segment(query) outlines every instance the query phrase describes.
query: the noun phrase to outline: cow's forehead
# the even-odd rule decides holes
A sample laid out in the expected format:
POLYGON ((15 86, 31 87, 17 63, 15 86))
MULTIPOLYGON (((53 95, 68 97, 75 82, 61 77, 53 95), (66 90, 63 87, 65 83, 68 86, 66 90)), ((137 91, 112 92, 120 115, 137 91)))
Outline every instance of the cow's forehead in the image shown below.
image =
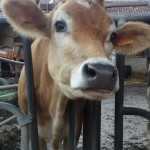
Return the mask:
POLYGON ((97 29, 100 33, 102 35, 99 35, 105 37, 103 36, 107 35, 108 30, 111 24, 112 26, 113 22, 104 9, 100 4, 96 3, 91 4, 85 3, 84 4, 83 0, 78 0, 74 1, 69 1, 60 7, 60 9, 59 7, 55 16, 56 20, 62 19, 63 20, 65 19, 66 21, 74 23, 71 25, 74 25, 74 29, 76 29, 76 31, 80 31, 81 29, 86 31, 92 29, 90 30, 97 29))

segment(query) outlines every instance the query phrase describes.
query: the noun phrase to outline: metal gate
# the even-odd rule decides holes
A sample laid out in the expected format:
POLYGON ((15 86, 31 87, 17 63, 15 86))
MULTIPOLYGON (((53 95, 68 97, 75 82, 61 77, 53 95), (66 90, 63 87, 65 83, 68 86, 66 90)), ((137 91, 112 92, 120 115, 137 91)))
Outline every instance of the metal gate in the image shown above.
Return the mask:
POLYGON ((33 73, 32 64, 31 49, 31 45, 29 40, 28 39, 24 39, 23 45, 24 53, 25 67, 26 73, 27 91, 27 95, 28 111, 28 115, 26 116, 22 113, 20 109, 19 109, 15 106, 14 105, 2 102, 0 102, 0 109, 2 110, 6 110, 10 112, 16 116, 17 118, 18 123, 21 128, 21 150, 29 150, 29 145, 31 145, 32 149, 33 150, 37 150, 39 149, 38 138, 37 124, 36 109, 34 101, 34 84, 33 73), (29 136, 30 138, 31 143, 29 143, 29 136))

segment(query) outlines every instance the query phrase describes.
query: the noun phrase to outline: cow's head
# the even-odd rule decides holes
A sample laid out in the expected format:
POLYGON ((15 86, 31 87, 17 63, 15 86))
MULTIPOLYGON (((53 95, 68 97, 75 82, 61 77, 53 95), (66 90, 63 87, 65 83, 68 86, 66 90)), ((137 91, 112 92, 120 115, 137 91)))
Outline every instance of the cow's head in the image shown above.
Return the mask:
POLYGON ((27 37, 42 38, 49 39, 49 43, 47 47, 43 47, 43 49, 49 49, 48 60, 48 70, 60 90, 67 96, 72 99, 75 99, 81 97, 91 99, 96 99, 100 100, 108 97, 113 91, 117 91, 119 87, 118 84, 118 73, 117 69, 109 59, 112 50, 125 54, 134 54, 150 46, 150 28, 148 25, 141 23, 126 23, 123 27, 116 29, 115 24, 105 11, 102 6, 103 1, 99 0, 72 0, 60 1, 53 11, 48 14, 44 14, 36 5, 32 0, 3 0, 2 8, 10 23, 16 30, 27 37))

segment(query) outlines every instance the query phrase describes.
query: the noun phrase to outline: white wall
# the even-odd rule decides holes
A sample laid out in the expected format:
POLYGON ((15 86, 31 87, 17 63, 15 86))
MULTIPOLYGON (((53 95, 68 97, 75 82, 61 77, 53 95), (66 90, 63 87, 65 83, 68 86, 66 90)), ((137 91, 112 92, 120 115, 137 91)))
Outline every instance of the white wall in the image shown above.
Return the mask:
POLYGON ((147 63, 146 58, 137 58, 139 57, 135 58, 131 57, 133 58, 125 58, 125 65, 131 65, 131 66, 133 70, 133 72, 135 72, 146 73, 147 71, 147 63))

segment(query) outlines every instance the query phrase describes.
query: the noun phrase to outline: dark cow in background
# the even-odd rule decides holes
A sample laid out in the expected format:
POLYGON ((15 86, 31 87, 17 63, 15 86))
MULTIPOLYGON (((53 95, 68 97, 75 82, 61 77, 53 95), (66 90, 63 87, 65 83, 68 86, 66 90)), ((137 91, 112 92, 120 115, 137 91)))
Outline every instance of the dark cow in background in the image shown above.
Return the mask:
POLYGON ((124 70, 124 79, 125 81, 129 80, 130 81, 132 74, 132 67, 129 65, 125 65, 124 70))

